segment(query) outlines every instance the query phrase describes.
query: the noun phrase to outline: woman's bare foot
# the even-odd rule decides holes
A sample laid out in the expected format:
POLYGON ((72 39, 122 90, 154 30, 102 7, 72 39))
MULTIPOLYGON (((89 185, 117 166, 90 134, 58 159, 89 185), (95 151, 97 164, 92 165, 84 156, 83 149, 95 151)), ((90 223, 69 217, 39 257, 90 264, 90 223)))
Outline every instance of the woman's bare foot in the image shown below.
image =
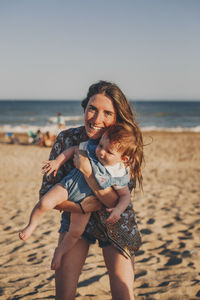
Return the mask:
POLYGON ((19 237, 20 239, 25 241, 26 240, 31 236, 35 229, 35 227, 28 225, 20 232, 19 233, 19 237))
POLYGON ((51 270, 57 270, 60 266, 61 260, 64 253, 63 252, 61 247, 57 247, 54 252, 54 254, 51 264, 51 270))

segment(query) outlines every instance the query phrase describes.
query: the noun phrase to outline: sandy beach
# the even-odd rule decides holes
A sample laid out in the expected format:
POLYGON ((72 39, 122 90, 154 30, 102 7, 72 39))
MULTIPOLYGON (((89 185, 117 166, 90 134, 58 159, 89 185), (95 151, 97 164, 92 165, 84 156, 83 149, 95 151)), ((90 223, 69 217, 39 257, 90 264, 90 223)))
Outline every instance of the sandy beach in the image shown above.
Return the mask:
MULTIPOLYGON (((145 164, 143 174, 143 192, 136 191, 132 198, 143 238, 143 243, 136 257, 135 270, 135 299, 174 299, 200 299, 200 188, 200 133, 145 132, 144 137, 145 145, 145 164)), ((0 218, 1 230, 0 243, 1 247, 0 266, 0 299, 54 299, 55 295, 54 274, 50 269, 50 264, 53 252, 57 244, 58 232, 60 220, 60 213, 56 211, 49 212, 44 218, 41 224, 31 238, 25 242, 18 239, 18 231, 26 225, 33 205, 38 201, 38 192, 40 188, 42 178, 41 171, 41 162, 49 157, 50 148, 42 148, 38 146, 26 145, 16 145, 1 143, 0 148, 0 218)), ((111 299, 108 276, 100 248, 95 244, 90 250, 80 278, 76 299, 80 300, 84 299, 107 300, 111 299)))

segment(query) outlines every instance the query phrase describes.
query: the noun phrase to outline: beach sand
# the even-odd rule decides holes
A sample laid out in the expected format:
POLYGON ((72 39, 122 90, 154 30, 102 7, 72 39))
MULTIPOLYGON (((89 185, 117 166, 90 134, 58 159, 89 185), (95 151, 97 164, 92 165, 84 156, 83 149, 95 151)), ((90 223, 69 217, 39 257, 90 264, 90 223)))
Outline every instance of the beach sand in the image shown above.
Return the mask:
MULTIPOLYGON (((132 198, 143 238, 143 243, 136 257, 135 270, 135 293, 136 299, 200 299, 200 208, 200 133, 183 133, 149 132, 144 134, 145 146, 146 162, 144 168, 143 192, 136 191, 132 198)), ((52 211, 46 214, 41 224, 31 238, 25 242, 18 239, 18 231, 26 225, 33 205, 37 202, 42 176, 40 172, 42 161, 47 159, 50 149, 36 146, 14 145, 4 143, 0 145, 0 220, 1 228, 0 244, 1 248, 0 265, 0 299, 54 299, 55 295, 54 274, 50 269, 51 258, 57 243, 60 215, 59 211, 52 211)), ((104 300, 111 299, 108 277, 101 251, 95 244, 90 250, 80 278, 76 299, 87 299, 104 300)))

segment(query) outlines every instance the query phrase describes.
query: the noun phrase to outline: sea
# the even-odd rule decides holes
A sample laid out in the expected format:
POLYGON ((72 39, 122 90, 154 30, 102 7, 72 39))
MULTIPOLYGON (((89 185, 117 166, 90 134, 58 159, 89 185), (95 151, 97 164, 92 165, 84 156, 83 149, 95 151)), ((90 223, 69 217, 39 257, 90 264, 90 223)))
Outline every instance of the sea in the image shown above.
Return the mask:
MULTIPOLYGON (((64 118, 67 128, 81 126, 84 122, 83 116, 84 118, 83 110, 81 106, 81 101, 75 100, 0 100, 0 132, 27 132, 31 131, 35 132, 39 129, 43 132, 49 131, 55 133, 57 129, 56 117, 57 112, 60 112, 64 118)), ((130 101, 131 106, 135 112, 137 121, 144 132, 153 130, 162 131, 185 131, 200 132, 200 101, 157 101, 130 101)))

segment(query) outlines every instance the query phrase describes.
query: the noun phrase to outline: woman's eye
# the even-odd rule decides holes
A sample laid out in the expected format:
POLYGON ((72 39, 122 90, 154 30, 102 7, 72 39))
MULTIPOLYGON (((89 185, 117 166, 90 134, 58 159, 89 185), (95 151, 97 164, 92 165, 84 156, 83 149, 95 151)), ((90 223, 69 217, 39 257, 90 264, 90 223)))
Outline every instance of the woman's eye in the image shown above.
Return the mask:
POLYGON ((112 112, 107 111, 106 113, 105 111, 106 116, 112 116, 112 112))

